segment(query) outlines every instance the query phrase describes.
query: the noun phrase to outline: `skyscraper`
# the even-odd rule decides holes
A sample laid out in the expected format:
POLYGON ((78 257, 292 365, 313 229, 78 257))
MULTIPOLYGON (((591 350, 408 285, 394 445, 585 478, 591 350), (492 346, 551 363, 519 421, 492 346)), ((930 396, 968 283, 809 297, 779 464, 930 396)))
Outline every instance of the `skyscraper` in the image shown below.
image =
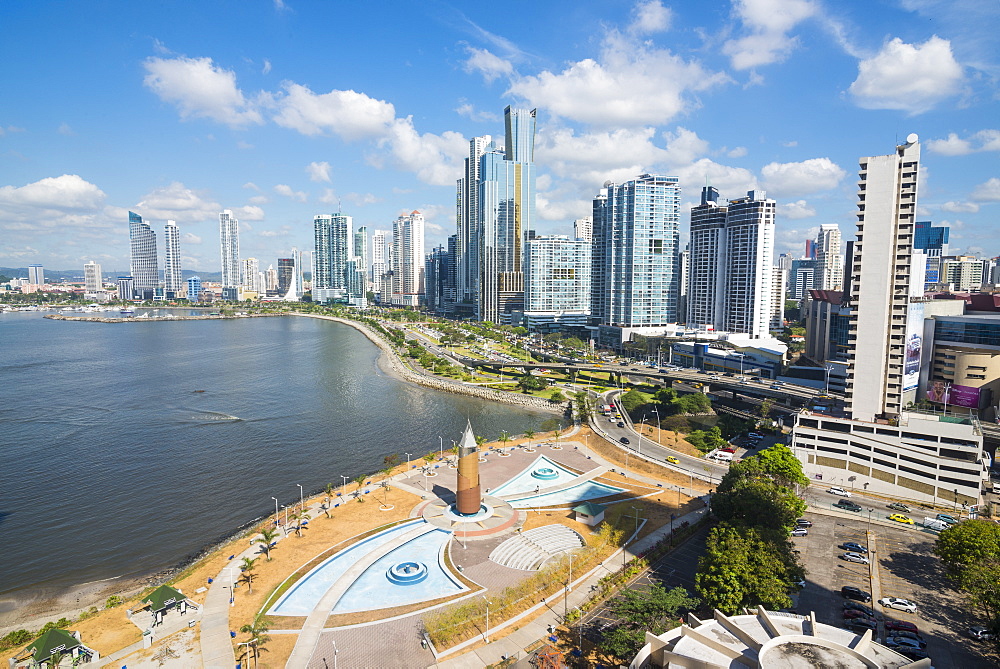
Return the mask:
MULTIPOLYGON (((219 214, 220 220, 221 259, 222 271, 222 285, 225 297, 225 289, 229 288, 238 290, 240 283, 239 221, 234 217, 231 210, 225 210, 219 214)), ((232 297, 226 299, 236 299, 232 297)))
POLYGON ((591 244, 583 239, 570 239, 565 236, 535 236, 527 241, 527 270, 525 284, 525 316, 532 331, 536 331, 544 323, 585 327, 590 311, 591 267, 591 244))
POLYGON ((28 266, 28 283, 34 285, 41 285, 45 283, 44 272, 44 267, 40 264, 32 264, 28 266))
POLYGON ((523 307, 524 295, 525 245, 534 222, 535 196, 535 175, 533 157, 536 110, 514 109, 508 106, 505 110, 505 146, 502 152, 498 149, 487 150, 481 157, 478 218, 479 262, 479 281, 476 303, 476 315, 479 320, 499 322, 501 315, 523 307))
POLYGON ((351 283, 351 293, 354 298, 366 297, 369 289, 368 277, 370 265, 370 250, 367 226, 361 226, 354 232, 352 256, 355 261, 353 270, 356 275, 351 283))
POLYGON ((852 290, 847 299, 852 307, 850 334, 855 346, 849 362, 846 398, 851 414, 856 419, 870 421, 877 417, 889 418, 898 415, 906 404, 914 399, 919 373, 923 324, 923 303, 910 301, 911 296, 923 295, 924 254, 913 254, 920 150, 917 135, 911 133, 894 154, 860 158, 857 237, 854 247, 852 290))
MULTIPOLYGON (((935 226, 929 221, 919 221, 915 223, 914 248, 923 250, 926 255, 925 289, 943 280, 941 272, 942 258, 949 255, 949 243, 950 226, 946 225, 935 226)), ((988 276, 983 279, 992 284, 988 276)))
POLYGON ((816 264, 816 273, 814 281, 814 287, 821 290, 843 290, 843 259, 841 253, 841 233, 839 227, 835 224, 822 224, 817 238, 815 242, 816 264))
POLYGON ((374 291, 379 293, 381 302, 387 304, 391 290, 387 276, 391 269, 392 255, 392 243, 391 232, 383 230, 374 230, 372 236, 371 259, 371 277, 374 291))
POLYGON ((724 292, 726 269, 726 225, 727 207, 722 205, 719 190, 706 185, 702 190, 700 204, 691 209, 690 241, 688 247, 688 263, 686 321, 689 327, 713 329, 721 326, 725 309, 724 292))
POLYGON ((422 301, 424 290, 425 259, 424 248, 424 217, 419 211, 414 211, 409 214, 400 216, 393 222, 392 283, 390 303, 400 306, 418 306, 422 301))
POLYGON ((196 276, 193 276, 188 278, 186 282, 187 288, 187 299, 191 302, 195 302, 199 301, 202 288, 200 277, 196 276))
POLYGON ((149 225, 144 223, 141 216, 129 211, 129 226, 131 253, 131 267, 132 287, 134 299, 152 300, 159 285, 159 278, 155 234, 149 225))
POLYGON ((260 275, 259 266, 259 262, 257 258, 246 258, 241 261, 241 285, 244 290, 256 292, 261 295, 264 291, 259 280, 260 275))
POLYGON ((583 239, 588 242, 592 242, 593 232, 593 218, 590 216, 574 220, 574 237, 578 239, 583 239))
POLYGON ((467 305, 467 310, 472 311, 478 294, 480 249, 479 202, 479 191, 481 160, 486 151, 495 148, 491 136, 474 137, 470 142, 469 155, 464 161, 463 177, 457 181, 456 206, 457 235, 456 242, 456 302, 467 305))
POLYGON ((168 220, 164 228, 165 252, 164 287, 165 296, 169 299, 183 297, 186 293, 186 288, 182 277, 181 260, 178 228, 174 220, 168 220))
POLYGON ((314 217, 314 243, 312 288, 313 300, 321 303, 330 300, 344 300, 348 295, 348 262, 352 255, 353 242, 351 238, 352 218, 341 213, 318 215, 314 217))
POLYGON ((754 190, 748 192, 746 197, 729 201, 726 222, 725 286, 724 291, 725 316, 722 324, 724 331, 749 334, 753 338, 767 337, 772 316, 771 301, 776 202, 766 198, 764 191, 754 190))
POLYGON ((620 328, 664 326, 678 322, 679 269, 678 264, 680 189, 678 178, 645 174, 622 184, 608 182, 593 202, 593 222, 591 315, 602 325, 620 328))
POLYGON ((93 261, 84 264, 85 294, 92 294, 102 290, 103 286, 101 265, 93 261))

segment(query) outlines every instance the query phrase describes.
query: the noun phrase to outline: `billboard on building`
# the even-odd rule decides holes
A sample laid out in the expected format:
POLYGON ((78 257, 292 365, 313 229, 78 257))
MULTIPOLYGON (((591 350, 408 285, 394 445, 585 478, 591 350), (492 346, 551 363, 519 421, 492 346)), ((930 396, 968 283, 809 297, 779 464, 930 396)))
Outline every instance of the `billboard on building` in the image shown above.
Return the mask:
POLYGON ((902 391, 907 391, 917 387, 919 379, 920 363, 922 344, 922 336, 924 309, 923 303, 917 302, 911 302, 908 307, 906 330, 902 391))
POLYGON ((927 391, 927 399, 933 402, 955 407, 979 408, 981 388, 948 384, 943 381, 934 381, 927 391))

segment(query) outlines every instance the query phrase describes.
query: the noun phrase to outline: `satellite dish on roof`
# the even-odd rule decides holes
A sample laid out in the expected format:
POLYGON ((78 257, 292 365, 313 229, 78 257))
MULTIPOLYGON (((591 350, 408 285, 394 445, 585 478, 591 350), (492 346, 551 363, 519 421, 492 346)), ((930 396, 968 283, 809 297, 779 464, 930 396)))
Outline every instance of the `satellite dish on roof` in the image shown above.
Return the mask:
POLYGON ((913 144, 917 142, 919 138, 917 134, 915 133, 910 133, 906 138, 906 142, 909 144, 913 144))

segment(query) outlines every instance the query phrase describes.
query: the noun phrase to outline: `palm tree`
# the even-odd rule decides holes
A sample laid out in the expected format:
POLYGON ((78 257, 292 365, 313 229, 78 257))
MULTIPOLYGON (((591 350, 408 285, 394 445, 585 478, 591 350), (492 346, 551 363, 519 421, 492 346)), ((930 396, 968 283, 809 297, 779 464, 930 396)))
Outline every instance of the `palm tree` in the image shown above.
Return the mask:
POLYGON ((301 537, 301 532, 302 526, 304 522, 310 520, 310 514, 304 511, 298 513, 294 516, 296 520, 296 526, 295 531, 297 536, 301 537))
POLYGON ((256 620, 251 624, 245 624, 240 629, 240 633, 245 633, 250 635, 250 639, 246 642, 248 655, 252 653, 255 667, 256 667, 259 653, 264 649, 264 646, 271 638, 266 634, 269 629, 266 622, 256 620))
POLYGON ((530 430, 526 430, 524 434, 527 440, 527 447, 530 448, 530 440, 535 436, 535 432, 534 431, 529 429, 530 430))
POLYGON ((248 585, 248 592, 252 593, 252 581, 254 566, 255 568, 256 559, 244 557, 240 566, 240 569, 243 574, 243 577, 246 581, 248 585))
POLYGON ((261 545, 265 553, 267 562, 271 560, 269 552, 270 554, 271 545, 279 535, 278 530, 265 527, 260 530, 260 537, 258 541, 261 545))
POLYGON ((505 447, 506 443, 510 440, 511 436, 505 429, 499 434, 499 439, 505 447))

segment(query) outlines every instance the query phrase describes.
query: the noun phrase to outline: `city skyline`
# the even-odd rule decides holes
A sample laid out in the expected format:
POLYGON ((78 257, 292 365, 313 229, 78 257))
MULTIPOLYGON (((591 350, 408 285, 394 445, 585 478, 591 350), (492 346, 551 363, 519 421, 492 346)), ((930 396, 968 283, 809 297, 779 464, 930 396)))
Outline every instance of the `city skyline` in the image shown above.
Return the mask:
POLYGON ((992 256, 1000 252, 991 234, 1000 204, 999 131, 1000 11, 988 3, 905 0, 885 4, 760 0, 671 7, 658 2, 545 4, 511 21, 503 8, 394 4, 391 22, 364 6, 337 8, 286 0, 233 9, 216 7, 168 9, 113 2, 98 7, 16 2, 5 5, 0 44, 8 95, 0 112, 0 265, 75 268, 92 259, 113 271, 128 267, 123 221, 132 209, 157 230, 168 220, 178 221, 183 267, 212 272, 218 259, 217 212, 230 208, 241 223, 241 245, 246 256, 272 260, 311 245, 313 215, 341 210, 369 229, 385 229, 402 213, 419 209, 425 216, 428 248, 443 244, 453 231, 455 184, 474 136, 503 136, 503 107, 537 108, 538 234, 571 234, 572 222, 589 214, 590 200, 605 181, 626 181, 646 172, 679 177, 683 190, 681 230, 706 180, 726 194, 764 188, 777 203, 776 253, 794 252, 824 224, 853 225, 855 157, 886 152, 913 131, 925 147, 921 219, 952 226, 952 249, 992 256), (320 57, 310 46, 331 25, 340 25, 342 44, 335 57, 320 57), (217 40, 218 25, 228 25, 247 39, 217 40), (122 170, 124 149, 136 157, 122 170), (380 49, 363 48, 376 38, 380 49))

